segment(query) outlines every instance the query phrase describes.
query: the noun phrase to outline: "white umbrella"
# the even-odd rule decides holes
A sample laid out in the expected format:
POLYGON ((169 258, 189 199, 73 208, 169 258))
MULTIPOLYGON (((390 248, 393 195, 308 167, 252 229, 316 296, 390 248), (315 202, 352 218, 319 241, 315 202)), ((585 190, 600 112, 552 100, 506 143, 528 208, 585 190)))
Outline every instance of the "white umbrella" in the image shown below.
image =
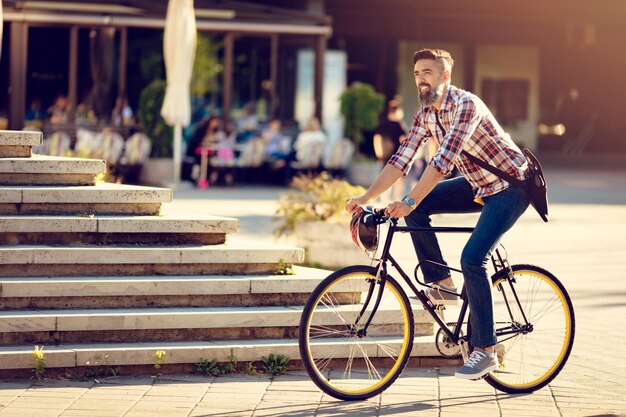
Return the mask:
POLYGON ((190 84, 195 53, 197 35, 193 0, 169 0, 164 33, 164 57, 167 80, 167 86, 163 105, 161 110, 161 114, 167 123, 174 126, 174 183, 178 183, 180 179, 182 128, 190 123, 191 115, 190 92, 190 84))

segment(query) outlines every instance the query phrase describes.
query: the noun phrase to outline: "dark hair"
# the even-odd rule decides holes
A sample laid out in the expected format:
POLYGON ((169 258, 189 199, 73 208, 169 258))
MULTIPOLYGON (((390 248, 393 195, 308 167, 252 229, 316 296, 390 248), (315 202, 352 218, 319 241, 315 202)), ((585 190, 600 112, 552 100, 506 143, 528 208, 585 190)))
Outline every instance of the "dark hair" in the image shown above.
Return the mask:
POLYGON ((387 111, 388 113, 395 112, 400 106, 400 105, 399 101, 395 99, 391 99, 388 103, 387 107, 387 111))
POLYGON ((432 49, 424 48, 414 52, 413 58, 413 65, 419 60, 426 59, 433 60, 439 63, 443 68, 445 70, 451 71, 454 64, 454 61, 448 51, 441 49, 432 49))

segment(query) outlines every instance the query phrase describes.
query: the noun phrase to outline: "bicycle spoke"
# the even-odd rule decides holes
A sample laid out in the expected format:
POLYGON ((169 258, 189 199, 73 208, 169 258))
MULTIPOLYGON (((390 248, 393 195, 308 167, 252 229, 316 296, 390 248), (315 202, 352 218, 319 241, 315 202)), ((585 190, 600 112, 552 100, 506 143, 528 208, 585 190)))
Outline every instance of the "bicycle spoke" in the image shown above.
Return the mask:
POLYGON ((381 377, 373 363, 371 361, 369 357, 361 345, 358 346, 362 353, 368 370, 368 374, 370 377, 370 379, 374 379, 372 377, 375 373, 375 375, 379 380, 381 377))
POLYGON ((397 352, 395 347, 393 346, 382 344, 378 344, 378 345, 391 359, 397 358, 399 352, 397 352))
POLYGON ((311 334, 320 334, 317 336, 311 336, 312 339, 326 337, 332 335, 336 337, 343 336, 350 336, 350 331, 344 331, 321 325, 316 325, 311 327, 311 334))
POLYGON ((344 372, 344 377, 348 379, 351 379, 352 371, 352 366, 354 358, 354 344, 350 344, 350 351, 346 365, 346 369, 344 372))
POLYGON ((530 266, 526 269, 513 271, 514 279, 506 292, 506 286, 502 285, 499 293, 494 292, 494 317, 498 334, 519 329, 519 333, 498 336, 497 350, 502 367, 486 378, 487 382, 507 392, 529 392, 548 383, 559 371, 566 357, 563 353, 568 353, 572 342, 572 335, 570 331, 569 309, 566 297, 559 286, 553 283, 554 279, 530 266), (518 297, 514 297, 510 291, 514 291, 518 297))
POLYGON ((315 304, 307 303, 300 326, 301 355, 307 371, 316 384, 329 394, 341 399, 359 399, 368 398, 381 391, 398 377, 410 355, 414 329, 409 302, 400 286, 388 277, 382 286, 378 282, 373 289, 367 281, 375 278, 373 273, 349 273, 342 276, 338 274, 336 278, 330 277, 322 283, 315 297, 315 304), (328 378, 319 376, 330 370, 328 378), (303 348, 302 335, 307 345, 303 348), (393 365, 381 367, 383 363, 393 365))
MULTIPOLYGON (((325 303, 323 299, 319 301, 326 307, 330 310, 334 307, 340 305, 334 301, 336 301, 336 299, 332 293, 330 293, 326 295, 326 299, 328 300, 329 304, 325 303)), ((333 309, 336 312, 337 316, 346 326, 348 325, 348 321, 344 319, 340 312, 339 307, 337 307, 333 309)))

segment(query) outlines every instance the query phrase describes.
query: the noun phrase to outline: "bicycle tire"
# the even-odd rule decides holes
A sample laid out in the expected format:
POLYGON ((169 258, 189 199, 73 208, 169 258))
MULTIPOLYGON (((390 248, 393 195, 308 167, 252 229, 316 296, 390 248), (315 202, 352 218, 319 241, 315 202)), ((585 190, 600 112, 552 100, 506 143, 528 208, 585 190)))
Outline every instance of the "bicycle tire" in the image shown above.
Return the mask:
POLYGON ((376 280, 376 268, 358 265, 345 268, 331 274, 316 287, 305 305, 299 326, 299 350, 304 367, 312 381, 327 394, 341 400, 363 400, 381 393, 397 379, 406 366, 413 346, 414 330, 414 320, 409 299, 400 285, 391 276, 387 277, 380 305, 369 326, 365 335, 356 334, 370 315, 365 314, 356 327, 352 325, 362 309, 371 285, 375 288, 365 311, 369 312, 374 304, 380 285, 376 280))
POLYGON ((504 270, 493 276, 492 281, 494 289, 494 321, 497 334, 524 323, 523 318, 518 306, 521 305, 528 321, 533 327, 531 332, 505 335, 499 335, 496 350, 500 363, 500 368, 485 377, 485 381, 495 388, 507 393, 530 393, 547 385, 558 375, 567 361, 572 349, 575 335, 575 319, 573 306, 570 297, 561 282, 552 274, 546 270, 534 265, 521 264, 512 266, 514 281, 508 280, 508 271, 504 270), (519 304, 514 299, 511 283, 519 299, 519 304), (510 310, 507 309, 504 295, 508 296, 510 310))

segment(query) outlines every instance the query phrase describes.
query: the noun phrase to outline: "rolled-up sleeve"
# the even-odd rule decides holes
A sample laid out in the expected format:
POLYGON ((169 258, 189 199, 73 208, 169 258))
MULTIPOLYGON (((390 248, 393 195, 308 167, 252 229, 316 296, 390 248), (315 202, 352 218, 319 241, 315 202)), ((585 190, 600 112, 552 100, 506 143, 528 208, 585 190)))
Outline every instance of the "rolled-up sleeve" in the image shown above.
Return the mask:
POLYGON ((432 135, 423 121, 424 110, 420 109, 415 115, 412 126, 407 136, 407 138, 400 146, 394 155, 389 160, 387 163, 402 171, 404 175, 407 175, 414 161, 418 150, 429 137, 432 135))
POLYGON ((452 124, 450 129, 446 134, 437 153, 432 159, 429 164, 439 171, 443 175, 449 174, 453 169, 455 160, 463 149, 463 144, 470 138, 477 128, 480 122, 480 116, 477 106, 471 98, 467 97, 461 101, 455 111, 452 124))

